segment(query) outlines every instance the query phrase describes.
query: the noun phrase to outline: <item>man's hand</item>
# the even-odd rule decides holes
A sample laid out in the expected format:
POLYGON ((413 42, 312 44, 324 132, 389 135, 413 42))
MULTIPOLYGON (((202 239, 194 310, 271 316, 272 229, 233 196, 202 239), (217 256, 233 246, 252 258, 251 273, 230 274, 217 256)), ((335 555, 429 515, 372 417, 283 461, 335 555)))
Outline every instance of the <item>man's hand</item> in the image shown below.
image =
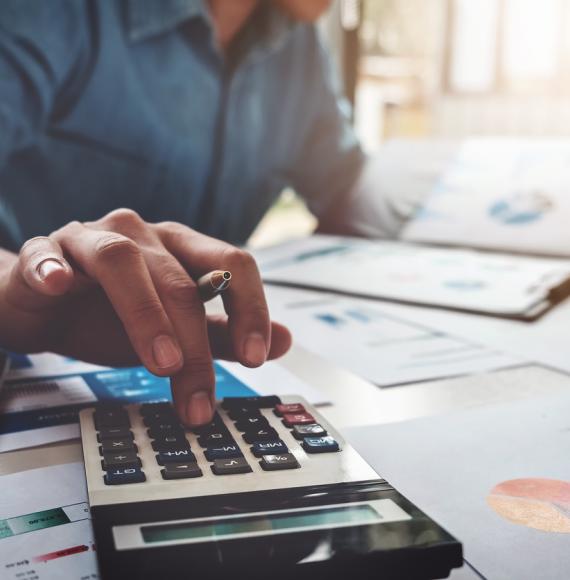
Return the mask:
POLYGON ((131 210, 119 209, 93 223, 72 222, 49 236, 34 238, 25 243, 13 264, 11 272, 0 285, 3 317, 0 333, 6 346, 27 352, 47 350, 102 364, 115 365, 144 364, 153 374, 171 377, 173 396, 179 415, 186 424, 195 425, 209 421, 213 413, 214 385, 213 357, 235 360, 254 368, 286 352, 290 345, 290 335, 286 328, 270 321, 259 272, 251 255, 232 246, 201 234, 177 223, 148 224, 131 210), (222 296, 227 316, 207 317, 194 280, 214 269, 231 270, 233 283, 222 296))

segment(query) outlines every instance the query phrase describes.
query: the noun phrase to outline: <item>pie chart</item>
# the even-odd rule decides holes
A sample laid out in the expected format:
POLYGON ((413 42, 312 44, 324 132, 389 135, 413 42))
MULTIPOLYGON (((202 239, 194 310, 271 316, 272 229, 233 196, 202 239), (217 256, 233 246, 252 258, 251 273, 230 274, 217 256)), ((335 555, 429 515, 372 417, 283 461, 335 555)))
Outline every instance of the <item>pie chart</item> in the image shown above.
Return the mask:
POLYGON ((525 526, 546 532, 559 533, 570 533, 570 481, 535 478, 524 478, 505 481, 495 486, 487 497, 487 503, 498 515, 512 523, 525 526))

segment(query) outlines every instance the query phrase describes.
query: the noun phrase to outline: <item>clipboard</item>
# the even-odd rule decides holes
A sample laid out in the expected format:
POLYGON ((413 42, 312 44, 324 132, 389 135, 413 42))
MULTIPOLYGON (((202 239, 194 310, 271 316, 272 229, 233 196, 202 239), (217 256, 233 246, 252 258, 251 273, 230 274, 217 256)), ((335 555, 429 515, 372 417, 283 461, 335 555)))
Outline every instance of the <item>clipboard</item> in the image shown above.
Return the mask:
POLYGON ((317 235, 266 249, 256 253, 263 280, 271 284, 332 292, 339 294, 525 321, 534 321, 570 294, 570 260, 551 258, 530 257, 456 248, 442 248, 404 242, 317 235))

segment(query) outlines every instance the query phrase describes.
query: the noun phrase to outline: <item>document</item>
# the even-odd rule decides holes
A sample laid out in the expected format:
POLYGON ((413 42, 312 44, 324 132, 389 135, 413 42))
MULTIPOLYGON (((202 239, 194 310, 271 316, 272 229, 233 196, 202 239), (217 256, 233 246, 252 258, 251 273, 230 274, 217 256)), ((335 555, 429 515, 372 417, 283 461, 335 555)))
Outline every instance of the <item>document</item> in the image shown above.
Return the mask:
POLYGON ((570 261, 553 259, 503 255, 456 249, 431 248, 407 243, 317 235, 256 252, 263 278, 266 282, 289 286, 318 289, 359 296, 442 308, 516 318, 534 318, 546 311, 559 296, 570 291, 570 261))
POLYGON ((329 294, 272 286, 267 286, 266 293, 273 317, 287 323, 296 341, 306 349, 357 374, 381 387, 385 387, 516 366, 525 363, 524 359, 495 348, 489 348, 474 341, 461 338, 415 322, 410 314, 408 318, 391 315, 372 300, 342 298, 329 294))
POLYGON ((84 470, 82 463, 70 463, 25 471, 0 477, 0 579, 7 580, 94 580, 99 579, 86 490, 84 470))
MULTIPOLYGON (((570 452, 570 378, 560 375, 567 386, 554 394, 398 423, 348 429, 343 433, 376 471, 462 542, 466 559, 482 577, 494 580, 530 579, 557 580, 567 579, 570 568, 570 465, 568 459, 570 452)), ((514 370, 502 372, 498 387, 507 380, 506 373, 512 373, 512 381, 524 387, 524 380, 541 381, 540 374, 514 370)), ((486 380, 494 380, 491 374, 486 380)))
POLYGON ((461 147, 456 157, 444 173, 424 205, 403 231, 402 238, 409 241, 439 243, 525 253, 569 257, 570 253, 570 231, 567 226, 570 219, 570 139, 537 140, 532 139, 481 138, 466 141, 461 147))
MULTIPOLYGON (((86 364, 56 355, 47 353, 27 356, 16 355, 12 366, 0 395, 0 452, 55 442, 79 437, 77 414, 80 409, 101 400, 114 399, 129 403, 165 400, 171 400, 170 384, 168 379, 154 376, 142 367, 115 369, 86 364)), ((219 399, 228 396, 249 396, 257 394, 299 394, 314 404, 327 402, 324 395, 275 362, 268 363, 261 369, 249 369, 235 363, 215 362, 216 395, 219 399)))

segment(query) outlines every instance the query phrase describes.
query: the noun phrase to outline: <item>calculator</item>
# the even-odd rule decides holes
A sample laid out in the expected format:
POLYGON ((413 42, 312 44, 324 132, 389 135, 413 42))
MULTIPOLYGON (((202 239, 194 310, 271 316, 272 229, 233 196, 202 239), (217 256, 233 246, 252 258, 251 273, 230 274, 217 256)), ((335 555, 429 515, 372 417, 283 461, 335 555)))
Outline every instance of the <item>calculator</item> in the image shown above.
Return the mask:
POLYGON ((255 579, 348 578, 382 578, 422 579, 447 577, 452 568, 462 566, 462 546, 458 541, 381 478, 313 407, 300 397, 255 396, 225 399, 217 404, 212 422, 193 430, 183 427, 170 402, 122 405, 105 403, 80 411, 81 434, 90 506, 102 580, 177 579, 255 579))

